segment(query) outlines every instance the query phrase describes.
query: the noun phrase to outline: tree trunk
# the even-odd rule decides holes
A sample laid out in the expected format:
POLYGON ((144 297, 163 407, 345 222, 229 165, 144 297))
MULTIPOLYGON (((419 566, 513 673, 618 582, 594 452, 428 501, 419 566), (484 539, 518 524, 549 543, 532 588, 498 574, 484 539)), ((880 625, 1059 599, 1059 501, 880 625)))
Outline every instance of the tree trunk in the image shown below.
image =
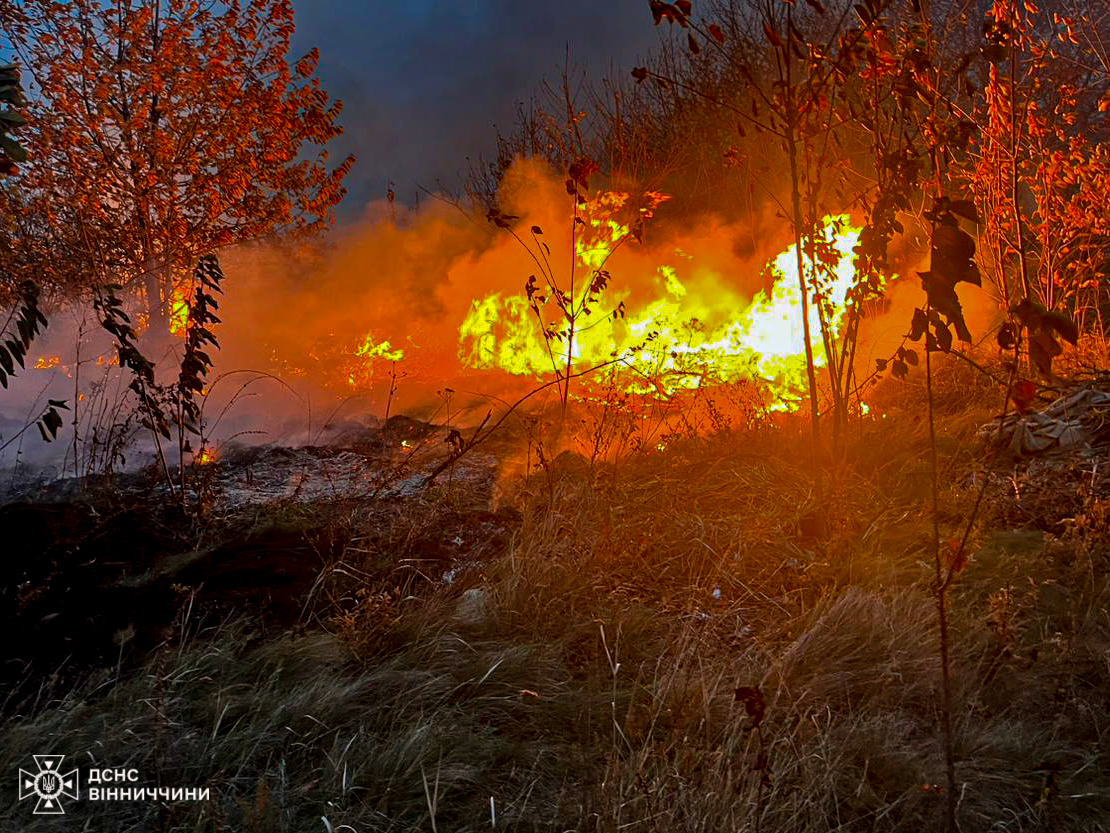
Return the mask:
POLYGON ((148 258, 144 263, 144 291, 147 309, 148 325, 143 338, 154 349, 148 357, 155 361, 158 357, 157 353, 166 345, 169 333, 169 321, 167 308, 169 291, 168 269, 154 258, 148 258))

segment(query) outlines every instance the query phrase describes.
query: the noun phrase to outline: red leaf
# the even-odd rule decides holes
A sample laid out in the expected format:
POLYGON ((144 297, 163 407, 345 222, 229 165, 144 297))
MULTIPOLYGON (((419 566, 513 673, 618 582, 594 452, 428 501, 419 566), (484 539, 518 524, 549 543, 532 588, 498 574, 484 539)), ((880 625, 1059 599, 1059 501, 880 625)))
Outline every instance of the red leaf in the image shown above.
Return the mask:
POLYGON ((722 29, 716 24, 710 24, 708 27, 708 31, 711 37, 718 43, 723 44, 725 39, 722 29))
POLYGON ((588 177, 599 170, 598 165, 588 158, 580 158, 573 163, 569 168, 568 173, 572 181, 580 185, 583 189, 588 189, 588 177))

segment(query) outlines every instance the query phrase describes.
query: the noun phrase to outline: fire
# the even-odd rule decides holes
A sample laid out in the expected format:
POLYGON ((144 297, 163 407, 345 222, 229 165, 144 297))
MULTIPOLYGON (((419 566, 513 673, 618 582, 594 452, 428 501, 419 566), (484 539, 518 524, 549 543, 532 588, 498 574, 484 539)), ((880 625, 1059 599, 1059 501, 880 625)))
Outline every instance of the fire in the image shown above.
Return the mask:
MULTIPOLYGON (((570 351, 572 361, 579 369, 621 358, 613 368, 626 392, 665 396, 702 386, 758 379, 769 389, 775 409, 792 410, 806 384, 804 331, 795 246, 791 245, 765 267, 774 281, 769 291, 759 290, 744 309, 737 309, 738 299, 726 291, 698 290, 702 285, 728 286, 725 275, 707 283, 696 259, 686 252, 676 252, 673 262, 657 265, 654 277, 655 296, 644 299, 618 287, 620 267, 614 267, 614 283, 605 292, 605 307, 623 312, 615 315, 599 310, 578 323, 570 351)), ((464 365, 478 369, 500 369, 511 374, 541 376, 566 367, 566 342, 546 342, 526 296, 495 293, 474 301, 459 330, 459 356, 464 365)), ((828 328, 833 337, 852 302, 850 292, 857 279, 852 255, 861 231, 851 226, 848 216, 827 217, 814 242, 819 275, 807 275, 807 285, 813 286, 808 311, 815 365, 824 365, 819 302, 826 313, 828 328)), ((604 215, 588 222, 595 233, 577 245, 577 261, 586 272, 601 268, 629 230, 604 215)), ((602 208, 620 208, 619 199, 602 208)))
MULTIPOLYGON (((630 227, 615 220, 614 216, 628 205, 630 196, 626 193, 614 192, 602 192, 582 206, 582 212, 585 216, 583 222, 594 233, 581 235, 575 242, 576 256, 581 264, 592 269, 602 269, 614 250, 631 232, 630 227)), ((648 197, 653 198, 649 212, 660 202, 668 198, 663 195, 648 193, 648 197)))
POLYGON ((216 460, 216 456, 215 451, 207 447, 203 447, 195 454, 193 459, 195 464, 202 465, 208 465, 214 463, 216 460))
POLYGON ((351 387, 358 388, 368 387, 374 379, 376 362, 380 360, 393 363, 400 362, 404 357, 404 350, 400 348, 394 348, 388 340, 377 342, 374 338, 372 333, 368 332, 353 353, 354 360, 350 366, 348 374, 348 383, 351 387))
POLYGON ((60 363, 60 356, 51 356, 49 357, 42 357, 38 358, 34 366, 37 369, 52 369, 58 367, 60 363))
POLYGON ((190 304, 193 288, 191 281, 185 280, 173 286, 169 301, 170 306, 169 327, 171 334, 178 336, 184 334, 189 324, 190 304))

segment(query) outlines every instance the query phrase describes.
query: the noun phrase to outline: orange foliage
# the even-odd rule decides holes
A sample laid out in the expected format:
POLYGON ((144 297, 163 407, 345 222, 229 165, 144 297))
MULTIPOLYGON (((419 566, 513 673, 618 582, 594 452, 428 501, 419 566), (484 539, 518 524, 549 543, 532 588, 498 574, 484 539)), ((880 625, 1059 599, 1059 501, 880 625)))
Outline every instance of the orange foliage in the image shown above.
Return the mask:
POLYGON ((186 0, 75 0, 65 3, 31 0, 0 24, 35 81, 25 112, 31 122, 20 136, 31 155, 20 176, 20 194, 0 192, 0 216, 20 217, 21 229, 8 231, 14 242, 27 248, 23 262, 46 272, 42 277, 64 286, 88 278, 122 283, 154 271, 165 289, 174 268, 190 269, 197 256, 230 244, 280 233, 314 232, 326 224, 344 192, 342 181, 354 159, 329 167, 325 144, 339 134, 340 102, 330 100, 314 75, 318 58, 316 49, 291 65, 287 57, 294 28, 291 0, 237 0, 217 5, 186 0))
POLYGON ((988 240, 1002 277, 1002 288, 1011 300, 1028 295, 1051 309, 1061 307, 1081 313, 1104 283, 1105 241, 1110 234, 1110 223, 1104 206, 1110 188, 1110 152, 1094 111, 1110 109, 1110 66, 1098 59, 1098 50, 1079 56, 1075 31, 1091 29, 1091 21, 1061 16, 1015 0, 995 0, 988 15, 988 36, 995 32, 997 59, 990 67, 979 119, 984 126, 980 137, 978 163, 969 173, 969 183, 983 209, 988 240), (1075 68, 1085 63, 1093 64, 1081 71, 1075 68))

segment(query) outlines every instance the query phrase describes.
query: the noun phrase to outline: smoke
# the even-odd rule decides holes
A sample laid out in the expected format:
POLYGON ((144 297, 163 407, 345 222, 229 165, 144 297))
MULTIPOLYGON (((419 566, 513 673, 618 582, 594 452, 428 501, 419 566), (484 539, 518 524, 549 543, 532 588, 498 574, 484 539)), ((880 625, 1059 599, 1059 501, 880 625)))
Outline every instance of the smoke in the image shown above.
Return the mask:
MULTIPOLYGON (((542 360, 515 376, 476 360, 505 346, 510 322, 498 321, 476 346, 459 333, 478 303, 488 300, 505 317, 510 296, 523 296, 529 276, 542 274, 534 257, 542 240, 552 274, 570 276, 573 205, 562 177, 536 161, 517 161, 505 178, 498 202, 516 235, 439 199, 425 200, 418 209, 381 201, 369 204, 362 218, 336 231, 325 243, 304 247, 244 246, 222 255, 226 277, 216 333, 220 341, 205 411, 215 440, 311 443, 327 440, 328 428, 402 412, 424 418, 477 419, 494 399, 503 403, 553 376, 542 360), (533 225, 543 233, 531 238, 533 225)), ((669 215, 664 201, 645 225, 640 243, 627 237, 603 265, 612 276, 593 313, 591 336, 607 350, 611 342, 635 340, 631 322, 661 308, 710 332, 742 317, 758 291, 768 291, 774 279, 764 267, 790 243, 789 227, 769 209, 745 223, 703 216, 695 220, 669 215), (625 318, 610 315, 621 307, 625 318)), ((0 399, 0 429, 6 438, 30 420, 49 397, 77 403, 81 420, 90 420, 90 409, 100 409, 102 430, 126 412, 126 379, 109 365, 113 352, 107 336, 97 328, 86 306, 54 314, 48 336, 35 343, 32 360, 58 361, 54 369, 28 369, 0 399), (78 344, 83 362, 79 376, 75 371, 78 344)), ((916 280, 906 279, 892 286, 889 313, 868 321, 858 358, 868 366, 896 348, 908 327, 912 307, 923 300, 916 280)), ((23 459, 45 461, 70 452, 68 440, 44 447, 33 430, 22 445, 23 459)), ((961 289, 970 324, 986 324, 992 306, 985 292, 961 289)), ((173 351, 160 364, 160 379, 172 382, 177 372, 173 351)), ((521 301, 519 318, 541 342, 531 312, 521 301)), ((664 354, 678 329, 659 339, 664 354)), ((901 263, 912 264, 920 252, 903 254, 901 263)), ((557 314, 550 303, 543 312, 549 321, 557 314)), ((626 212, 642 195, 631 194, 626 212)))
MULTIPOLYGON (((535 383, 536 377, 514 379, 463 365, 459 329, 477 301, 492 296, 523 296, 526 279, 536 274, 541 290, 547 290, 532 254, 539 251, 528 230, 538 226, 552 272, 569 280, 573 206, 562 179, 539 162, 518 161, 507 175, 499 195, 500 211, 518 218, 511 222, 517 236, 440 200, 426 200, 418 210, 375 202, 361 220, 336 235, 326 251, 298 257, 272 249, 244 249, 225 259, 229 293, 221 312, 227 322, 222 335, 221 365, 265 369, 309 384, 322 401, 328 389, 334 397, 359 395, 351 410, 383 415, 387 404, 427 414, 440 405, 444 388, 502 395, 535 383), (379 357, 360 363, 355 352, 368 340, 405 354, 395 365, 379 357), (393 395, 390 373, 405 374, 393 395), (360 383, 348 384, 353 367, 360 383)), ((745 310, 753 294, 769 285, 763 264, 786 245, 785 229, 753 236, 751 226, 704 218, 693 227, 667 218, 665 202, 657 217, 646 224, 642 243, 626 240, 604 264, 613 277, 594 313, 598 319, 624 303, 629 313, 681 291, 691 311, 707 328, 720 325, 745 310)))

